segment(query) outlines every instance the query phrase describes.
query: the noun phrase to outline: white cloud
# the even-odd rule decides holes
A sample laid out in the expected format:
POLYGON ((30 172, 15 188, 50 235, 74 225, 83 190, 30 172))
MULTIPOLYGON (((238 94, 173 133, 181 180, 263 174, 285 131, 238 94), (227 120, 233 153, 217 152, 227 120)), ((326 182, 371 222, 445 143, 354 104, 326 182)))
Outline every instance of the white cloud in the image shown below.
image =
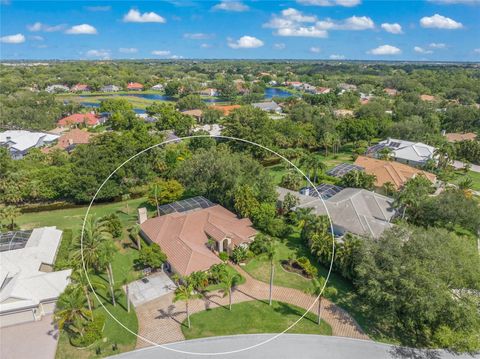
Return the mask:
POLYGON ((248 11, 249 7, 241 2, 242 1, 236 1, 222 0, 221 2, 212 7, 212 10, 219 11, 240 12, 248 11))
POLYGON ((59 31, 64 30, 65 26, 64 24, 54 25, 53 26, 41 23, 42 22, 35 22, 34 24, 28 25, 27 24, 27 29, 32 32, 40 32, 38 31, 51 32, 59 31))
POLYGON ((420 25, 425 28, 451 29, 458 29, 463 28, 463 24, 452 19, 438 14, 436 14, 430 17, 424 17, 420 19, 420 25))
POLYGON ((432 50, 428 50, 418 46, 415 46, 414 49, 415 52, 423 54, 430 54, 434 52, 432 50))
POLYGON ((81 35, 83 34, 88 35, 92 35, 97 34, 97 32, 96 28, 88 24, 82 24, 80 25, 76 25, 66 30, 65 34, 77 35, 81 35))
POLYGON ((320 21, 316 16, 310 15, 304 15, 302 12, 292 8, 284 9, 279 15, 273 15, 269 22, 263 24, 263 27, 277 29, 274 33, 279 36, 292 36, 313 37, 324 38, 328 36, 328 30, 351 30, 358 31, 362 30, 373 29, 375 25, 372 19, 365 16, 359 17, 355 16, 342 20, 325 19, 320 21))
POLYGON ((91 57, 105 59, 110 59, 110 50, 101 49, 97 50, 93 49, 87 51, 86 54, 87 57, 91 57))
POLYGON ((316 53, 316 54, 321 52, 321 49, 318 47, 310 47, 310 52, 315 53, 316 53))
POLYGON ((476 48, 472 51, 475 53, 476 53, 480 54, 480 48, 476 48))
POLYGON ((44 38, 41 36, 30 36, 31 39, 35 41, 44 41, 44 38))
POLYGON ((213 47, 211 46, 213 45, 206 43, 202 43, 200 46, 200 47, 205 49, 213 47))
POLYGON ((167 50, 155 50, 151 52, 152 55, 159 56, 164 56, 162 57, 169 56, 171 53, 171 51, 167 50))
POLYGON ((297 3, 308 6, 334 6, 353 7, 359 5, 361 2, 361 0, 297 0, 297 3))
POLYGON ((368 52, 369 54, 378 55, 396 55, 401 53, 401 51, 399 48, 389 45, 382 45, 369 51, 368 52))
POLYGON ((336 54, 332 54, 328 57, 332 60, 341 60, 345 59, 345 56, 343 55, 336 54))
POLYGON ((234 49, 249 48, 256 48, 260 47, 264 45, 263 41, 257 38, 250 36, 245 35, 235 41, 235 40, 229 38, 228 41, 228 46, 234 49))
POLYGON ((403 32, 402 29, 401 25, 397 23, 382 23, 381 26, 381 28, 390 33, 395 34, 400 34, 403 32))
POLYGON ((431 48, 438 49, 442 49, 446 48, 446 44, 442 43, 430 43, 428 46, 431 48))
POLYGON ((275 43, 273 46, 274 49, 278 50, 282 50, 286 48, 286 45, 283 43, 275 43))
POLYGON ((130 10, 125 16, 124 14, 123 20, 124 22, 143 23, 165 23, 166 21, 167 20, 163 17, 154 12, 146 12, 142 14, 137 10, 135 9, 130 9, 130 10))
POLYGON ((185 38, 195 40, 200 40, 211 39, 213 36, 213 34, 201 33, 186 33, 182 36, 185 38))
POLYGON ((3 36, 4 37, 0 37, 0 41, 1 43, 18 44, 25 42, 25 37, 23 34, 19 33, 18 34, 3 36))
POLYGON ((170 59, 182 59, 185 57, 178 55, 174 55, 170 56, 170 59))
POLYGON ((136 48, 119 48, 119 51, 120 53, 129 54, 137 53, 138 51, 138 49, 136 48))
POLYGON ((111 10, 111 6, 86 6, 85 9, 92 12, 102 12, 109 11, 111 10))

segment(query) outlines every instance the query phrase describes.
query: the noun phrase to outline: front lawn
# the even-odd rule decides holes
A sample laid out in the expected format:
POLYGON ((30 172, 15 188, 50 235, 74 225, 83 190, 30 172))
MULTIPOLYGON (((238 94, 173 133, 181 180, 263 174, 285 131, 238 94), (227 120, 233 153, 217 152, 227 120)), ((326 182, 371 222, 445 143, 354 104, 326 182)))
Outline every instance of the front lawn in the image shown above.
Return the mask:
POLYGON ((455 170, 453 176, 451 177, 453 177, 449 182, 453 183, 458 185, 462 180, 463 182, 466 178, 470 178, 472 180, 472 184, 471 189, 475 190, 476 191, 480 191, 480 173, 478 172, 471 171, 471 170, 466 173, 462 170, 455 170))
MULTIPOLYGON (((270 333, 279 333, 284 331, 304 314, 305 310, 301 308, 288 304, 274 301, 271 306, 262 301, 251 301, 232 305, 231 311, 224 307, 220 307, 196 313, 191 316, 191 329, 187 328, 186 323, 183 323, 182 330, 187 340, 204 337, 219 336, 241 334, 270 333)), ((297 333, 327 335, 332 335, 332 328, 323 320, 319 326, 316 322, 316 316, 312 313, 308 313, 305 317, 296 324, 288 333, 297 333)))

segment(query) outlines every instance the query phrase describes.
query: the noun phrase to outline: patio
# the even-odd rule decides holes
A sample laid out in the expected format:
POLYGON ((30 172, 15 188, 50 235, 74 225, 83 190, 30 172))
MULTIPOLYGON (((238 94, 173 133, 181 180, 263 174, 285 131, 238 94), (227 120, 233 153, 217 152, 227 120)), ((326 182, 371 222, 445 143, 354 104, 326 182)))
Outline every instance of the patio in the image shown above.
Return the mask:
POLYGON ((166 273, 162 272, 158 272, 133 282, 129 284, 129 295, 131 303, 136 307, 161 297, 175 290, 176 286, 166 273))

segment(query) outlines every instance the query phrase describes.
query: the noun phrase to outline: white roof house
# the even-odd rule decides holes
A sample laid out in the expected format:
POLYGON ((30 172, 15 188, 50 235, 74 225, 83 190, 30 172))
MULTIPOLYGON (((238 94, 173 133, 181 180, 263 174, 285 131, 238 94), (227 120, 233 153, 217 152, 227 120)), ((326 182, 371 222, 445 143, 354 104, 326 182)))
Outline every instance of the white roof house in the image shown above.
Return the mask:
POLYGON ((271 112, 275 112, 279 113, 282 112, 282 109, 276 102, 272 101, 268 101, 270 102, 265 102, 253 103, 252 106, 256 108, 258 108, 264 111, 271 112))
POLYGON ((27 311, 38 310, 40 305, 52 305, 70 282, 71 269, 54 272, 51 271, 53 266, 61 239, 62 232, 54 227, 44 227, 28 231, 11 232, 0 234, 0 316, 2 320, 1 326, 14 323, 16 321, 7 315, 23 313, 27 311))
POLYGON ((24 130, 8 130, 0 133, 0 145, 8 148, 11 155, 13 159, 21 159, 31 148, 38 147, 49 144, 57 140, 61 136, 54 134, 39 132, 32 132, 24 130))
POLYGON ((369 236, 377 239, 385 230, 393 226, 390 222, 396 212, 393 208, 393 199, 364 189, 352 188, 346 188, 329 198, 323 201, 317 197, 302 194, 283 188, 277 187, 277 192, 281 202, 288 192, 298 198, 299 202, 296 208, 312 208, 314 214, 321 215, 325 215, 329 214, 332 220, 333 227, 335 234, 340 236, 347 232, 363 236, 369 236))
POLYGON ((53 84, 55 85, 51 85, 45 88, 45 91, 49 93, 63 92, 67 92, 70 91, 69 87, 59 84, 53 84))
POLYGON ((413 142, 389 138, 370 148, 367 152, 376 153, 384 148, 390 148, 392 152, 392 156, 396 161, 415 166, 423 165, 427 160, 434 159, 434 155, 436 148, 420 142, 413 142))
POLYGON ((208 132, 211 136, 220 136, 222 132, 223 128, 223 126, 218 124, 207 124, 203 125, 199 125, 194 128, 193 131, 195 133, 199 131, 204 131, 208 132))

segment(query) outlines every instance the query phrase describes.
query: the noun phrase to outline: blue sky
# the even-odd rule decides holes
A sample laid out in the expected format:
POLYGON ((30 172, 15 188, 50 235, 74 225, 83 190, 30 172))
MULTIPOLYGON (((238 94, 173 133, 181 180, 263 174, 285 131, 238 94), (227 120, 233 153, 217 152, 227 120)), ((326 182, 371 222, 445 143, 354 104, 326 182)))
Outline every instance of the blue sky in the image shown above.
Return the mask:
POLYGON ((480 0, 370 1, 366 0, 216 1, 175 0, 167 1, 108 1, 104 2, 66 1, 29 1, 1 0, 0 47, 1 59, 71 59, 190 58, 317 59, 400 60, 480 61, 480 0))

